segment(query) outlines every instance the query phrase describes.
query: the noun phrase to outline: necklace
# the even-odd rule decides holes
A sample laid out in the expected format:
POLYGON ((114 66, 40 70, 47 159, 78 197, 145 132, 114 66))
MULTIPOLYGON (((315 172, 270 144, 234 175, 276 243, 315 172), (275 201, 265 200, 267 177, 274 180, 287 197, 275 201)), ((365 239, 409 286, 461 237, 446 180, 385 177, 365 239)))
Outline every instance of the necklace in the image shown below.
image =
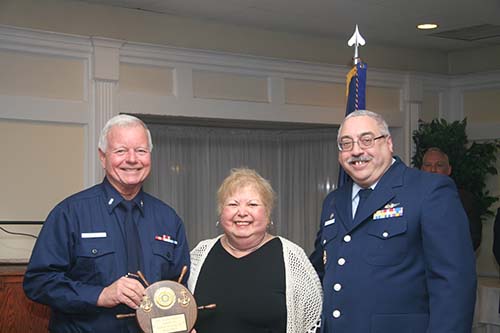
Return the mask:
POLYGON ((267 233, 264 234, 264 235, 257 245, 248 249, 246 249, 242 250, 235 247, 229 242, 229 240, 225 234, 224 238, 225 242, 228 247, 232 250, 238 252, 246 252, 250 253, 256 250, 263 245, 267 235, 267 233))

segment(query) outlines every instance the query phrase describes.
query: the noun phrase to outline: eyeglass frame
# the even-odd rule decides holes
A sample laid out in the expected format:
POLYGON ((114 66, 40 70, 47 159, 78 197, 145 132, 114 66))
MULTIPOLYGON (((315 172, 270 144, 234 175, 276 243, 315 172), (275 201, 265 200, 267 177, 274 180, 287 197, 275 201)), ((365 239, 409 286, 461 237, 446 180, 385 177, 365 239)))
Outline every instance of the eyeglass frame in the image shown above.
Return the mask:
POLYGON ((366 133, 366 134, 361 135, 358 140, 353 140, 352 138, 348 138, 352 141, 352 147, 349 149, 342 149, 341 144, 343 143, 340 141, 338 141, 337 144, 339 151, 344 152, 352 151, 354 148, 354 144, 357 143, 359 147, 363 150, 371 148, 374 146, 376 140, 383 138, 386 138, 390 135, 386 134, 383 134, 377 137, 375 137, 371 138, 371 142, 369 146, 363 146, 358 143, 361 141, 361 138, 367 136, 367 135, 374 136, 374 135, 370 133, 366 133))

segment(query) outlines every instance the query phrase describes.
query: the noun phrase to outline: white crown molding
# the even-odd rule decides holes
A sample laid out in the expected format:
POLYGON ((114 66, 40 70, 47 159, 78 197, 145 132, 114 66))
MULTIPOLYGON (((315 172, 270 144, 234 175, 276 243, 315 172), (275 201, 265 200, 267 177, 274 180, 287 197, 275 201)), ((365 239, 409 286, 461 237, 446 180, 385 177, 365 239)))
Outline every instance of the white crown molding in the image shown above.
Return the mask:
POLYGON ((444 91, 450 88, 450 81, 449 76, 440 74, 418 74, 418 76, 422 81, 424 87, 424 91, 440 91, 438 92, 444 91))
POLYGON ((388 70, 372 69, 368 68, 367 81, 367 86, 372 86, 388 88, 402 88, 406 82, 406 77, 405 73, 388 70))
POLYGON ((319 64, 264 57, 204 50, 179 48, 179 47, 162 46, 128 42, 121 49, 122 62, 141 64, 147 64, 173 67, 177 64, 189 64, 193 69, 208 70, 235 71, 239 73, 248 73, 266 75, 272 74, 275 75, 281 74, 313 77, 324 77, 329 81, 336 77, 345 77, 348 68, 344 66, 319 64))
POLYGON ((16 120, 39 121, 58 123, 77 124, 85 125, 89 122, 88 109, 88 103, 84 101, 55 99, 27 96, 10 96, 0 95, 0 119, 16 120))
POLYGON ((93 49, 89 38, 73 35, 51 32, 21 28, 0 25, 0 50, 21 51, 43 54, 81 58, 87 58, 93 49))
POLYGON ((474 90, 494 88, 500 88, 500 71, 491 71, 487 72, 468 74, 457 76, 452 76, 449 78, 450 82, 450 87, 455 88, 459 88, 465 90, 474 90))

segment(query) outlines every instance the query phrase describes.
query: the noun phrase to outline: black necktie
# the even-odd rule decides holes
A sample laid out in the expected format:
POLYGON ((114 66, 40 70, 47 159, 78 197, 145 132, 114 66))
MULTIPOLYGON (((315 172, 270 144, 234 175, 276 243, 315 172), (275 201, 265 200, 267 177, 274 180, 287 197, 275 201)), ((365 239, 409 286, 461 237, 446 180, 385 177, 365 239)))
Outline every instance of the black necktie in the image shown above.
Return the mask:
POLYGON ((360 211, 364 203, 373 190, 370 188, 366 188, 368 189, 362 189, 358 192, 359 198, 359 200, 355 215, 356 218, 356 216, 360 211))
POLYGON ((138 229, 136 223, 134 223, 133 214, 135 203, 132 201, 123 200, 122 204, 126 211, 125 218, 124 228, 125 232, 125 238, 127 251, 127 255, 128 273, 135 273, 139 270, 141 270, 141 247, 138 229))

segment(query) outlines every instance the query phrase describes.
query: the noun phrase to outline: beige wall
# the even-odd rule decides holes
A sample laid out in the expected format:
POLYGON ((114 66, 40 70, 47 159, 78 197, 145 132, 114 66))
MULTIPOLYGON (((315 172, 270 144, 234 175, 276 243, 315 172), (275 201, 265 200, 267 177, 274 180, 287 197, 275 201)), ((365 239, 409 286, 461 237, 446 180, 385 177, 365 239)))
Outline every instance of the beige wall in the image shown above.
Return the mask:
POLYGON ((468 123, 474 124, 475 123, 500 123, 500 87, 495 89, 485 89, 469 91, 465 91, 463 96, 464 110, 464 116, 467 117, 468 123))
POLYGON ((167 67, 151 66, 128 64, 120 64, 120 92, 143 93, 162 96, 170 96, 174 95, 173 84, 174 76, 173 69, 167 67))
POLYGON ((381 87, 376 87, 368 86, 366 92, 366 105, 368 109, 382 114, 385 118, 390 119, 392 115, 399 114, 402 108, 400 101, 401 99, 401 93, 400 89, 381 87))
POLYGON ((0 94, 14 96, 18 95, 43 97, 60 99, 79 100, 83 100, 84 67, 81 61, 37 54, 37 55, 21 52, 12 52, 4 50, 0 52, 0 94))
POLYGON ((267 79, 265 76, 257 76, 234 73, 224 73, 212 71, 206 71, 195 70, 193 73, 193 96, 196 98, 221 99, 239 101, 245 101, 266 103, 269 102, 267 79))
POLYGON ((285 79, 285 102, 289 104, 321 106, 328 107, 345 108, 346 102, 346 85, 342 84, 327 82, 322 82, 305 80, 285 79))
MULTIPOLYGON (((84 185, 86 154, 86 134, 85 125, 79 120, 87 98, 87 67, 81 58, 38 52, 34 52, 35 48, 28 50, 13 50, 0 47, 0 144, 0 152, 3 156, 0 182, 7 190, 0 192, 0 221, 43 221, 51 209, 66 196, 82 189, 84 185)), ((0 230, 0 260, 17 261, 24 261, 29 257, 33 244, 33 239, 25 236, 15 236, 0 230)), ((3 225, 8 231, 38 234, 40 226, 27 226, 3 225)), ((36 39, 34 45, 41 41, 36 39)))
MULTIPOLYGON (((82 189, 83 183, 84 129, 78 126, 0 120, 0 151, 2 155, 2 171, 0 175, 0 182, 5 190, 0 192, 0 221, 43 221, 55 204, 70 194, 82 189)), ((17 262, 26 260, 30 255, 34 239, 23 236, 12 236, 0 230, 0 261, 4 260, 17 262)), ((38 234, 40 226, 25 226, 3 225, 8 231, 38 234)))
POLYGON ((81 126, 0 120, 0 150, 4 156, 0 176, 0 182, 7 191, 0 191, 0 220, 44 220, 51 208, 60 200, 83 187, 84 130, 81 126))
MULTIPOLYGON (((82 188, 84 176, 85 143, 83 126, 30 121, 10 121, 0 119, 0 151, 5 158, 3 165, 3 172, 0 176, 1 183, 10 189, 0 194, 0 220, 43 220, 52 206, 68 194, 82 188), (27 208, 25 202, 31 203, 27 208)), ((84 99, 85 89, 84 66, 82 62, 75 59, 24 52, 15 52, 0 50, 0 96, 14 96, 18 101, 35 97, 53 103, 59 101, 80 101, 84 99)), ((27 103, 21 107, 17 105, 1 104, 1 111, 13 114, 20 113, 30 113, 36 117, 40 103, 27 103)), ((78 109, 64 108, 63 112, 72 113, 78 109)))

